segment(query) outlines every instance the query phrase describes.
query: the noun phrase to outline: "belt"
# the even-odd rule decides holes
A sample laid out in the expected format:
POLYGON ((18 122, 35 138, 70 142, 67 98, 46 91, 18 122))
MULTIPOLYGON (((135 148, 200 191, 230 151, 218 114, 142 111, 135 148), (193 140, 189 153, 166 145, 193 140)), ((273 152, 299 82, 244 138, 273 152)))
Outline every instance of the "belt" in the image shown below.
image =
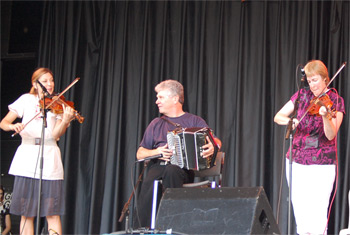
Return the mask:
MULTIPOLYGON (((20 144, 31 145, 40 145, 41 143, 41 138, 22 138, 22 143, 20 144)), ((45 145, 57 146, 57 144, 56 140, 55 140, 51 138, 52 139, 45 139, 44 141, 45 145)))

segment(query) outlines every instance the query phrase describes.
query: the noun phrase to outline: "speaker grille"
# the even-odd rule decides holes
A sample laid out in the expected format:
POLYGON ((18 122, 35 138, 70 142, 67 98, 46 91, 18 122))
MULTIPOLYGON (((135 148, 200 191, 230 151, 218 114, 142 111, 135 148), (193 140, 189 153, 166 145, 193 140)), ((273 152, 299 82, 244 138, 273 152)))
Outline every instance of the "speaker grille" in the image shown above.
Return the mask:
POLYGON ((274 219, 271 208, 266 197, 263 187, 258 187, 254 188, 217 188, 213 189, 209 188, 178 188, 166 190, 160 203, 156 221, 156 229, 163 231, 168 229, 172 229, 174 233, 197 234, 279 234, 279 230, 274 219))

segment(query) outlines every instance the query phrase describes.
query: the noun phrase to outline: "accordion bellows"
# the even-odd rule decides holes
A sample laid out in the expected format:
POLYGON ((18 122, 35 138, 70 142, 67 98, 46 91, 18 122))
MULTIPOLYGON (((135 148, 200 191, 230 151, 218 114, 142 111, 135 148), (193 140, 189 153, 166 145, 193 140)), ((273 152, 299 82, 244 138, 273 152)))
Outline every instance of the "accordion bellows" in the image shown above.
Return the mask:
POLYGON ((167 133, 168 148, 172 150, 173 154, 170 160, 171 164, 179 166, 181 168, 191 170, 202 170, 210 168, 214 166, 217 149, 214 139, 209 128, 179 128, 167 133), (208 143, 207 138, 207 135, 213 144, 215 151, 213 155, 204 159, 202 156, 203 149, 202 146, 208 143))

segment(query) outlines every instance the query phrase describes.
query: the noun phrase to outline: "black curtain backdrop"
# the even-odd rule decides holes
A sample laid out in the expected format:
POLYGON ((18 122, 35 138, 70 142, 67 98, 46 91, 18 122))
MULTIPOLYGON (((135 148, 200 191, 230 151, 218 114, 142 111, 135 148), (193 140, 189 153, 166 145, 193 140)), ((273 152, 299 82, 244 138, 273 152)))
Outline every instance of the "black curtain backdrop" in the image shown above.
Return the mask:
MULTIPOLYGON (((38 65, 48 67, 54 71, 57 91, 63 91, 77 76, 82 79, 65 94, 66 98, 75 102, 76 109, 86 118, 84 124, 72 123, 66 134, 59 142, 62 152, 65 170, 66 215, 62 218, 64 234, 102 234, 124 229, 124 223, 117 222, 124 204, 128 199, 142 166, 135 164, 136 152, 144 131, 151 120, 159 115, 155 102, 154 85, 165 79, 178 79, 185 87, 185 110, 203 117, 222 141, 226 157, 223 184, 229 187, 243 186, 248 187, 263 186, 276 216, 282 166, 285 127, 276 125, 272 120, 275 114, 297 89, 300 78, 295 75, 298 64, 305 65, 310 59, 320 59, 326 64, 331 78, 344 61, 349 61, 350 2, 344 1, 247 1, 45 1, 44 7, 38 65)), ((348 216, 349 166, 350 146, 349 115, 345 115, 338 137, 339 183, 329 222, 329 234, 338 234, 340 229, 347 227, 348 216)), ((331 86, 336 88, 345 101, 345 110, 349 113, 350 83, 349 65, 339 75, 331 86)), ((287 232, 287 189, 284 176, 279 223, 282 233, 287 232)))

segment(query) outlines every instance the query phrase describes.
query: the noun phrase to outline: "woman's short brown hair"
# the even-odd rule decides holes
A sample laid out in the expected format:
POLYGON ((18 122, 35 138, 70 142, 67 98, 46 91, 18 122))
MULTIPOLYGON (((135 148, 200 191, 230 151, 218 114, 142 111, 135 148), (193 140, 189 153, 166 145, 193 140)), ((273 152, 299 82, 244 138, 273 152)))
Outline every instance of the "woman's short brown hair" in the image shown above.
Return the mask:
POLYGON ((320 75, 326 81, 326 85, 328 85, 329 81, 330 81, 327 68, 323 62, 319 60, 312 60, 308 62, 304 68, 306 76, 309 77, 316 75, 320 75))

